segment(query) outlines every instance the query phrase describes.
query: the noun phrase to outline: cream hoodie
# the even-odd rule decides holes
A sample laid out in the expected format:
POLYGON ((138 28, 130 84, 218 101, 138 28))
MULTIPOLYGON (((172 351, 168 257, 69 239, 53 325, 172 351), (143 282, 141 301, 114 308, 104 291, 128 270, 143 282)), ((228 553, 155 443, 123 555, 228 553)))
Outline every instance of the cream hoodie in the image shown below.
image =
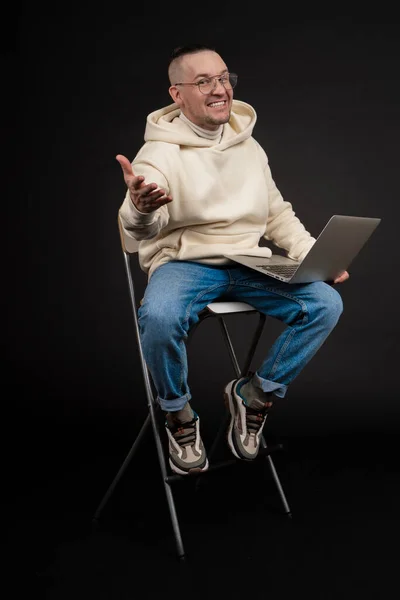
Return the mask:
POLYGON ((127 193, 119 212, 125 233, 136 240, 140 240, 139 251, 140 267, 150 276, 158 266, 172 260, 188 260, 214 265, 223 265, 231 262, 223 255, 244 254, 269 257, 271 248, 258 246, 262 237, 287 251, 289 258, 300 259, 305 256, 315 241, 295 215, 291 204, 283 199, 272 178, 267 156, 252 134, 257 117, 253 107, 241 101, 233 100, 230 122, 224 125, 221 141, 199 137, 179 116, 180 110, 175 103, 148 115, 145 133, 145 141, 132 163, 134 174, 144 176, 146 183, 155 183, 174 199, 153 213, 145 214, 138 211, 127 193))

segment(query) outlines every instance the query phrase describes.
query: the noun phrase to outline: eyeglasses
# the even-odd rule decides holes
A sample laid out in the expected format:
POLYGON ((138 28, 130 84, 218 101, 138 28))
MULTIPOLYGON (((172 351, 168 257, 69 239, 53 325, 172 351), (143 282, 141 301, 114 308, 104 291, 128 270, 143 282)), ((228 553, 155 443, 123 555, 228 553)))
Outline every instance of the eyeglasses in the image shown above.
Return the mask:
POLYGON ((237 85, 238 75, 234 73, 224 73, 223 75, 219 76, 203 78, 197 82, 193 83, 176 83, 175 86, 182 85, 186 85, 197 86, 199 90, 202 94, 207 95, 214 92, 218 82, 223 85, 226 90, 231 90, 237 85))

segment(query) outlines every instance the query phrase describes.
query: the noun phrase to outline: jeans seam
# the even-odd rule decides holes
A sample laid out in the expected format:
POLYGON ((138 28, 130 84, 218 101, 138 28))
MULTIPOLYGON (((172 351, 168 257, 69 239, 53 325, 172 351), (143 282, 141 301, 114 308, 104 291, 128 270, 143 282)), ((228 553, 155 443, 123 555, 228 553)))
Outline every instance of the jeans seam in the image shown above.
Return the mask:
POLYGON ((236 285, 242 285, 247 287, 254 288, 267 291, 274 294, 278 295, 283 296, 295 302, 300 305, 304 314, 303 320, 303 324, 307 321, 308 315, 308 311, 307 306, 305 302, 285 292, 278 290, 269 288, 258 284, 252 283, 240 282, 236 282, 236 285))
POLYGON ((296 333, 294 328, 292 328, 289 332, 286 339, 284 344, 282 346, 273 364, 269 374, 268 379, 273 376, 277 369, 284 353, 288 347, 293 338, 295 333, 296 333))
MULTIPOLYGON (((180 389, 182 390, 184 375, 184 368, 181 359, 180 364, 181 365, 180 372, 180 389)), ((183 354, 185 351, 185 344, 184 339, 182 339, 180 344, 181 346, 181 356, 183 356, 183 354)), ((184 393, 187 394, 187 392, 184 393)))
POLYGON ((197 301, 205 295, 210 291, 212 291, 221 287, 224 287, 228 284, 224 283, 222 284, 216 284, 212 286, 211 286, 205 290, 202 290, 189 304, 187 308, 184 320, 182 321, 182 325, 187 323, 189 319, 191 313, 192 307, 196 301, 197 301))

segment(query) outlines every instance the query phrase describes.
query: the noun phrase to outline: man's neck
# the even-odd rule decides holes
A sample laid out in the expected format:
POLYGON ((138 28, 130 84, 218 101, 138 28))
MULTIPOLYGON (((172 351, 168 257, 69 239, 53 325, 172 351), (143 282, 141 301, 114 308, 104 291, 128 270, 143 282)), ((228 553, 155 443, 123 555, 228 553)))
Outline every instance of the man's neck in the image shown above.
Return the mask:
POLYGON ((179 116, 198 136, 212 140, 218 140, 222 137, 223 127, 222 123, 216 130, 208 130, 201 127, 195 124, 184 115, 182 111, 181 111, 179 116))

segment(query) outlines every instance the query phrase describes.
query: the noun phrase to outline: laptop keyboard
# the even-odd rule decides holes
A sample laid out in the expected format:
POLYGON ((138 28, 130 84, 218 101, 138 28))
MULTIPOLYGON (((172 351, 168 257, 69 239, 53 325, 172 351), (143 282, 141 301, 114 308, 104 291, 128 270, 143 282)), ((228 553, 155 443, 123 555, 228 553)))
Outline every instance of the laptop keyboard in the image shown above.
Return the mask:
POLYGON ((298 268, 298 265, 258 265, 256 266, 268 272, 285 277, 289 277, 293 275, 298 268))

